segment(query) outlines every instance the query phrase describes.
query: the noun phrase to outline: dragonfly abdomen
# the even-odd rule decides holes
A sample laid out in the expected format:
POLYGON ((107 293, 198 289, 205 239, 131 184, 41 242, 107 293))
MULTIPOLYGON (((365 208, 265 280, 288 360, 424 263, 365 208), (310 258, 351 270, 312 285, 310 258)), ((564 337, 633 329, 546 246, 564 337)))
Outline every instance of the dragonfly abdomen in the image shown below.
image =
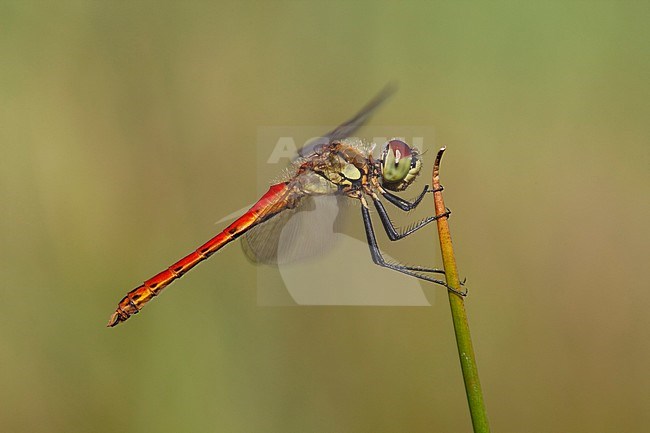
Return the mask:
MULTIPOLYGON (((119 303, 118 307, 109 320, 108 326, 112 327, 128 319, 131 315, 136 314, 143 308, 143 306, 156 296, 166 287, 209 256, 200 254, 195 251, 143 283, 142 285, 129 292, 119 303)), ((215 241, 220 241, 221 246, 225 245, 228 241, 224 242, 223 232, 212 239, 215 241)))
POLYGON ((126 320, 131 316, 138 313, 149 301, 175 280, 179 278, 199 263, 212 255, 224 246, 240 236, 252 227, 267 219, 281 210, 293 205, 290 200, 283 200, 289 189, 287 183, 280 183, 270 187, 269 191, 242 216, 213 238, 180 260, 146 281, 140 286, 131 291, 120 301, 116 310, 109 320, 108 326, 112 327, 126 320))

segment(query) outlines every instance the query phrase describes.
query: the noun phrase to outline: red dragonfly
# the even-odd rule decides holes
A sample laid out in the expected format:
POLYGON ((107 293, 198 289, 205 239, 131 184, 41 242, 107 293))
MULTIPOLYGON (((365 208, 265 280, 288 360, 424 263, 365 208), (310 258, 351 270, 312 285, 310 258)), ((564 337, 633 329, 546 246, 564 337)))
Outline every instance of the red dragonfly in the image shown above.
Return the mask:
MULTIPOLYGON (((243 215, 214 237, 188 255, 146 281, 123 298, 107 324, 112 327, 124 321, 141 310, 143 306, 175 280, 226 245, 251 230, 261 229, 266 221, 284 212, 297 209, 306 197, 329 195, 345 196, 360 201, 363 221, 372 260, 375 264, 424 280, 439 284, 461 295, 465 294, 448 286, 444 281, 434 278, 429 274, 444 274, 443 270, 416 266, 407 266, 385 260, 378 247, 369 211, 368 198, 372 201, 385 231, 392 242, 401 239, 450 212, 426 218, 402 231, 398 231, 393 225, 379 196, 402 211, 409 211, 417 207, 426 194, 433 191, 427 185, 412 203, 388 191, 398 192, 405 190, 415 179, 421 170, 421 161, 419 151, 399 139, 389 140, 384 146, 380 159, 373 159, 372 146, 365 146, 358 140, 347 138, 366 122, 373 113, 395 90, 391 87, 387 87, 352 118, 324 136, 322 140, 314 141, 300 150, 299 157, 292 165, 288 180, 274 185, 243 215)), ((260 251, 268 250, 268 246, 251 244, 253 238, 265 239, 264 235, 247 238, 247 248, 260 251)))

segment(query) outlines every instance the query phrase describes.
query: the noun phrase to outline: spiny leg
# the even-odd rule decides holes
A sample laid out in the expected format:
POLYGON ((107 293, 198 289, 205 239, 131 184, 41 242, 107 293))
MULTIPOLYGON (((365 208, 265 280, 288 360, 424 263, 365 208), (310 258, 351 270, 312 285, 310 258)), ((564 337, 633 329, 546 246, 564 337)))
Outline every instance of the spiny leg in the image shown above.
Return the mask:
MULTIPOLYGON (((369 245, 371 249, 371 253, 376 250, 377 255, 384 264, 382 264, 375 262, 381 266, 388 265, 391 269, 395 269, 391 266, 395 266, 405 270, 420 272, 424 272, 444 274, 444 270, 434 268, 430 268, 418 266, 409 266, 390 263, 385 261, 379 250, 369 212, 366 205, 362 205, 362 213, 365 209, 364 220, 364 228, 365 226, 369 245), (372 240, 370 237, 372 234, 372 240)), ((366 203, 364 199, 362 203, 366 203)), ((391 224, 391 228, 394 230, 391 224)))
POLYGON ((429 185, 425 185, 424 189, 416 199, 412 202, 405 200, 400 197, 393 194, 387 191, 380 187, 380 192, 385 199, 400 209, 404 211, 409 211, 416 208, 427 193, 431 192, 431 193, 435 192, 442 191, 442 186, 438 189, 429 189, 429 185))
MULTIPOLYGON (((409 227, 405 230, 399 233, 395 228, 383 204, 374 193, 371 197, 376 208, 383 226, 390 240, 395 241, 404 238, 428 224, 442 217, 448 217, 451 213, 449 210, 443 214, 425 218, 409 227)), ((422 194, 415 203, 419 202, 422 196, 422 194)), ((427 192, 426 188, 423 194, 427 192)))
POLYGON ((427 275, 420 274, 419 272, 429 272, 444 273, 444 271, 433 269, 418 267, 409 267, 398 264, 386 262, 379 250, 371 220, 369 211, 367 207, 367 203, 362 198, 362 204, 361 208, 363 220, 372 259, 374 263, 382 267, 394 270, 419 279, 429 281, 444 286, 449 290, 461 296, 465 296, 466 292, 459 291, 447 285, 444 281, 433 278, 427 275))

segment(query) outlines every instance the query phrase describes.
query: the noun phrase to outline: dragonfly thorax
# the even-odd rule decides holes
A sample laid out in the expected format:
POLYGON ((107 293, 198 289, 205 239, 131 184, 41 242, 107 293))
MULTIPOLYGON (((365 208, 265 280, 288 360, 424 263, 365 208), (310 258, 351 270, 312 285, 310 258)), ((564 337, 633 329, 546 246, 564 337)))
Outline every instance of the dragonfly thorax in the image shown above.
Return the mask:
POLYGON ((322 147, 302 160, 295 179, 299 184, 299 189, 308 194, 348 194, 352 191, 360 190, 367 181, 369 172, 373 171, 374 163, 370 154, 370 149, 363 146, 360 141, 349 139, 336 141, 322 147))

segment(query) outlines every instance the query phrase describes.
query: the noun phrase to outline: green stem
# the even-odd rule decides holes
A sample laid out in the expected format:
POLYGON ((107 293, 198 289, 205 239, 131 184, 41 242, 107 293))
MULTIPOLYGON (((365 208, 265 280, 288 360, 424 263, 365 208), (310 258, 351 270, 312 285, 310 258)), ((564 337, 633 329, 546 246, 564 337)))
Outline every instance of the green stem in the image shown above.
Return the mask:
MULTIPOLYGON (((486 433, 490 431, 471 339, 466 311, 464 305, 464 298, 458 294, 448 291, 450 305, 460 361, 474 432, 486 433)), ((447 284, 456 290, 461 290, 460 282, 453 250, 447 217, 443 217, 437 220, 437 224, 444 268, 447 284)), ((440 189, 439 170, 440 163, 445 147, 438 152, 434 166, 432 183, 434 190, 440 189)), ((436 215, 440 215, 446 212, 442 192, 434 192, 434 200, 436 215)))

